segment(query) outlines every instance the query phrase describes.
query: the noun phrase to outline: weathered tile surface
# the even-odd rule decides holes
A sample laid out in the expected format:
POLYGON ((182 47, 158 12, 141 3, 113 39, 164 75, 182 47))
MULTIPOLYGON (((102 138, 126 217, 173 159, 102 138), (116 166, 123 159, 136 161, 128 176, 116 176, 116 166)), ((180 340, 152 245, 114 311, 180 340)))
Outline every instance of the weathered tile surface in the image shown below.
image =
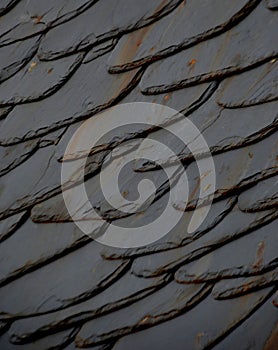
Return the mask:
POLYGON ((124 36, 120 39, 119 43, 113 52, 109 61, 110 69, 111 72, 118 72, 137 67, 148 62, 162 58, 219 34, 240 21, 242 18, 246 17, 259 1, 254 1, 238 0, 231 3, 227 0, 217 0, 213 2, 198 0, 189 0, 180 4, 171 14, 148 26, 124 36))
POLYGON ((113 349, 118 350, 127 350, 131 348, 135 350, 140 350, 148 347, 153 348, 158 348, 164 350, 172 348, 174 345, 176 350, 183 350, 185 345, 191 349, 204 349, 231 332, 232 329, 234 328, 260 305, 269 298, 272 289, 268 289, 237 299, 233 299, 226 301, 216 301, 210 297, 207 298, 190 311, 174 319, 150 329, 120 339, 113 349))
MULTIPOLYGON (((2 0, 0 4, 0 283, 0 350, 78 349, 86 347, 98 350, 187 349, 235 349, 274 350, 277 343, 277 113, 277 0, 155 0, 151 1, 123 0, 49 0, 2 0), (117 104, 133 102, 157 103, 180 111, 157 117, 156 125, 134 124, 115 129, 101 138, 93 149, 64 154, 73 133, 90 117, 95 130, 100 133, 109 123, 110 113, 100 113, 117 104), (72 219, 94 223, 92 237, 103 237, 109 225, 127 228, 138 227, 138 234, 146 234, 142 226, 163 215, 168 201, 174 214, 181 213, 180 221, 162 238, 166 225, 158 224, 153 234, 160 238, 145 247, 119 248, 101 245, 80 231, 72 219), (207 189, 200 193, 200 176, 207 181, 207 171, 198 171, 197 164, 205 164, 208 154, 202 145, 193 155, 177 135, 187 135, 187 120, 194 123, 210 147, 216 170, 216 185, 213 202, 206 218, 194 232, 191 227, 199 224, 208 207, 207 189), (61 190, 61 166, 88 156, 84 176, 88 200, 79 199, 72 217, 68 213, 61 190), (129 208, 136 209, 134 200, 141 192, 139 186, 144 179, 150 180, 156 189, 155 195, 138 212, 126 213, 124 198, 130 200, 129 208), (189 202, 179 194, 186 183, 176 184, 182 170, 187 174, 189 202), (163 142, 163 150, 150 159, 145 155, 157 150, 141 138, 163 142), (112 186, 119 164, 130 157, 132 161, 122 169, 118 183, 112 186), (171 172, 178 164, 168 149, 172 150, 182 162, 178 172, 171 172), (90 202, 102 218, 85 208, 90 202), (100 188, 100 171, 103 176, 106 170, 106 179, 100 188), (198 197, 202 198, 202 205, 196 209, 198 197), (124 197, 117 196, 117 186, 124 197), (166 170, 173 174, 167 180, 166 170), (166 124, 171 132, 164 130, 166 124)), ((71 177, 63 186, 65 196, 70 194, 70 187, 80 184, 71 177)))
POLYGON ((142 27, 172 10, 181 1, 175 0, 160 1, 162 0, 144 1, 139 2, 134 0, 119 0, 116 5, 112 0, 107 1, 99 1, 93 6, 79 16, 74 18, 65 24, 50 31, 46 36, 39 51, 40 56, 44 59, 49 59, 94 45, 102 41, 107 40, 129 31, 142 27), (61 42, 58 38, 63 39, 61 42))
POLYGON ((278 63, 276 59, 269 60, 269 62, 251 70, 235 76, 225 79, 221 85, 217 95, 217 100, 220 105, 229 108, 234 108, 254 105, 278 99, 278 63))
POLYGON ((182 266, 175 274, 175 280, 181 283, 202 283, 211 280, 216 280, 219 278, 228 278, 238 276, 242 276, 255 275, 263 272, 268 269, 277 267, 276 254, 278 249, 277 234, 277 220, 274 220, 273 222, 252 233, 232 242, 201 258, 189 264, 182 266), (248 246, 248 251, 245 250, 248 246))
POLYGON ((190 48, 149 66, 141 81, 140 85, 143 92, 148 94, 168 91, 205 81, 213 80, 219 77, 223 77, 229 74, 238 73, 277 55, 277 45, 275 45, 275 32, 277 28, 277 22, 276 13, 267 10, 261 3, 246 19, 230 30, 214 38, 210 39, 190 48), (264 23, 268 23, 267 27, 264 23))

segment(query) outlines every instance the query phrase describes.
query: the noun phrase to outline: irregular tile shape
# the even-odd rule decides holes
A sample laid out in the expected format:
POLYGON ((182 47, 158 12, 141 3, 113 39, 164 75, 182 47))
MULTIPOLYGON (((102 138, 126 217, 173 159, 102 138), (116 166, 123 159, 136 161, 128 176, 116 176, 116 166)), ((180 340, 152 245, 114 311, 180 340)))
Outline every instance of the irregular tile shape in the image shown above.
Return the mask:
MULTIPOLYGON (((224 301, 216 301, 210 296, 196 306, 191 310, 178 317, 147 330, 142 331, 120 339, 112 350, 130 350, 154 349, 167 350, 173 348, 176 350, 184 350, 186 343, 186 348, 199 350, 207 348, 212 348, 212 345, 223 338, 244 321, 255 310, 267 300, 273 292, 270 288, 240 298, 224 301)), ((242 349, 242 343, 234 343, 232 347, 242 349)))
POLYGON ((179 248, 144 256, 135 259, 132 268, 133 273, 139 276, 147 277, 151 277, 160 275, 178 268, 183 265, 203 256, 204 255, 228 243, 273 220, 277 217, 277 213, 273 211, 260 212, 252 214, 243 214, 236 205, 231 213, 229 213, 221 222, 199 238, 188 244, 179 248))
POLYGON ((237 0, 232 3, 227 0, 216 0, 212 3, 208 1, 196 0, 189 0, 180 4, 172 13, 148 26, 125 35, 119 41, 109 60, 109 71, 112 73, 120 72, 137 67, 148 62, 157 60, 205 40, 226 30, 240 21, 257 5, 258 1, 237 0))
POLYGON ((252 212, 253 211, 269 209, 278 206, 278 176, 270 177, 270 178, 260 182, 254 186, 240 194, 238 201, 239 207, 242 211, 252 212))
POLYGON ((246 19, 230 30, 216 37, 201 43, 197 45, 149 66, 144 74, 140 85, 143 92, 149 94, 160 93, 215 79, 228 75, 237 73, 250 68, 254 65, 276 56, 278 52, 275 44, 276 20, 277 14, 266 9, 262 2, 246 19), (268 23, 267 27, 264 23, 268 23))
POLYGON ((1 16, 7 12, 18 2, 20 1, 18 0, 3 0, 1 1, 0 14, 1 16))
POLYGON ((37 139, 30 140, 19 144, 7 147, 0 147, 0 155, 2 159, 2 163, 0 173, 0 177, 6 174, 18 166, 29 158, 40 148, 58 144, 62 136, 65 131, 64 129, 60 129, 56 131, 37 139))
MULTIPOLYGON (((0 242, 4 241, 5 240, 9 237, 24 223, 26 219, 29 215, 30 214, 26 212, 22 212, 20 213, 15 215, 1 221, 0 222, 0 242)), ((0 248, 1 250, 1 246, 0 244, 0 248)))
POLYGON ((217 94, 217 100, 220 105, 229 108, 235 108, 255 105, 275 100, 278 98, 278 61, 274 59, 269 62, 253 69, 232 77, 226 78, 222 84, 221 84, 217 94))
MULTIPOLYGON (((60 225, 53 223, 39 225, 34 223, 29 219, 25 224, 20 227, 11 237, 0 245, 0 262, 2 266, 0 274, 0 285, 4 284, 29 272, 39 268, 49 262, 59 258, 65 255, 71 251, 75 250, 84 245, 90 243, 91 239, 80 231, 77 226, 72 223, 67 223, 60 225), (18 249, 20 246, 20 253, 14 254, 18 249)), ((96 232, 100 232, 103 228, 101 224, 96 223, 95 228, 96 232)), ((6 219, 7 221, 13 217, 6 219)))
POLYGON ((74 18, 67 23, 48 32, 39 50, 39 54, 42 59, 52 59, 73 52, 77 50, 81 50, 109 39, 117 37, 126 32, 139 28, 148 24, 166 14, 176 7, 180 0, 163 0, 143 1, 139 2, 135 0, 118 0, 116 4, 113 0, 107 1, 98 1, 94 6, 83 13, 79 16, 74 18))
POLYGON ((38 101, 33 103, 15 107, 5 120, 0 132, 0 143, 5 145, 17 143, 49 133, 51 131, 86 118, 108 107, 121 97, 123 97, 136 83, 138 79, 137 71, 125 73, 120 76, 114 76, 108 73, 104 64, 105 63, 108 53, 86 64, 82 64, 68 82, 64 85, 53 95, 42 101, 38 101))
POLYGON ((27 39, 9 46, 0 48, 0 55, 1 59, 0 68, 0 83, 6 80, 12 76, 24 66, 34 55, 38 48, 40 41, 41 37, 32 37, 34 38, 27 39))
MULTIPOLYGON (((278 125, 278 117, 277 112, 278 102, 273 102, 258 106, 243 108, 239 111, 220 108, 212 98, 204 104, 189 116, 189 118, 199 130, 209 147, 211 155, 237 148, 259 140, 276 130, 278 125)), ((140 167, 136 170, 143 171, 148 171, 157 169, 158 165, 165 166, 176 163, 176 158, 165 153, 162 159, 158 159, 152 162, 145 162, 143 167, 140 167)), ((185 147, 179 154, 179 159, 185 162, 193 159, 192 151, 185 147)), ((207 148, 201 144, 195 147, 196 156, 203 156, 207 154, 207 148)), ((171 126, 173 131, 188 127, 182 119, 171 126)))
POLYGON ((137 301, 156 291, 169 281, 169 277, 163 276, 161 278, 147 279, 139 279, 128 272, 123 277, 118 280, 109 287, 89 300, 67 308, 62 310, 43 315, 26 318, 16 321, 12 325, 10 329, 10 334, 19 339, 26 341, 45 336, 56 332, 61 329, 67 329, 103 315, 124 307, 137 301))
MULTIPOLYGON (((278 169, 277 162, 277 150, 278 144, 277 133, 272 133, 271 135, 259 142, 237 149, 222 154, 218 154, 213 157, 216 174, 216 185, 214 195, 215 200, 240 191, 245 187, 255 184, 259 181, 276 174, 278 169), (266 148, 269 150, 267 156, 265 153, 266 148)), ((187 174, 189 181, 189 192, 188 209, 194 208, 200 196, 201 202, 206 202, 208 198, 205 197, 205 195, 199 194, 199 179, 201 175, 193 162, 187 167, 187 174)))
POLYGON ((0 30, 0 46, 9 44, 35 35, 44 31, 49 28, 62 23, 77 15, 93 4, 94 4, 95 0, 82 0, 77 2, 73 0, 63 0, 58 3, 54 0, 47 1, 41 0, 23 0, 1 19, 0 30))
POLYGON ((217 88, 218 84, 213 82, 211 83, 207 83, 201 84, 184 89, 179 90, 171 92, 169 94, 147 95, 142 94, 139 87, 137 85, 122 101, 122 103, 141 102, 155 103, 167 106, 187 115, 191 112, 196 109, 208 100, 217 88))
POLYGON ((238 343, 241 349, 244 345, 244 349, 261 350, 268 350, 275 349, 277 345, 277 311, 272 306, 270 300, 267 300, 259 309, 244 322, 242 326, 237 327, 234 331, 222 340, 219 344, 214 347, 215 350, 231 349, 235 348, 238 343))
POLYGON ((90 345, 96 345, 117 337, 131 333, 140 329, 153 326, 158 323, 165 321, 178 315, 196 304, 210 291, 210 287, 204 286, 198 288, 197 286, 184 286, 184 288, 179 288, 177 283, 172 282, 154 294, 124 309, 117 311, 110 315, 100 317, 83 325, 75 340, 77 347, 87 347, 90 345))
POLYGON ((8 80, 1 84, 0 101, 0 105, 4 106, 29 102, 44 99, 58 90, 71 76, 81 63, 83 56, 82 54, 78 54, 70 56, 51 62, 41 62, 36 56, 31 60, 25 68, 20 71, 8 80))
POLYGON ((234 277, 256 275, 278 266, 277 255, 278 248, 277 229, 278 220, 274 220, 273 222, 248 235, 233 241, 189 264, 184 265, 177 270, 175 274, 175 280, 179 283, 201 283, 208 281, 234 277))
MULTIPOLYGON (((14 214, 30 207, 57 194, 61 193, 61 164, 58 160, 58 157, 65 152, 66 147, 72 135, 80 125, 76 124, 66 131, 58 145, 52 145, 48 147, 41 148, 31 157, 3 177, 2 180, 3 188, 1 193, 0 218, 4 218, 14 214)), ((105 151, 88 157, 87 164, 85 168, 85 173, 86 177, 91 176, 100 168, 105 156, 105 151)), ((69 184, 65 184, 65 189, 69 186, 76 185, 70 181, 69 184)), ((43 138, 47 139, 48 137, 43 138)))
POLYGON ((215 284, 214 288, 212 293, 215 299, 219 300, 237 297, 241 296, 242 294, 246 294, 258 289, 274 284, 278 281, 278 271, 276 267, 275 269, 265 273, 261 275, 244 278, 245 277, 238 278, 221 280, 215 284))
POLYGON ((278 1, 276 0, 265 0, 268 8, 273 10, 277 10, 278 8, 278 1))
POLYGON ((39 269, 27 274, 16 280, 2 287, 0 291, 1 299, 1 308, 0 317, 4 318, 8 315, 13 314, 32 314, 45 313, 61 309, 72 305, 87 299, 99 292, 116 280, 127 267, 129 261, 106 261, 101 258, 99 252, 101 248, 99 244, 94 241, 72 252, 65 256, 48 264, 43 266, 39 269), (20 289, 20 298, 17 297, 20 289))
MULTIPOLYGON (((201 236, 215 226, 229 213, 233 206, 236 198, 231 198, 220 202, 213 204, 209 213, 205 220, 196 231, 190 234, 187 231, 188 226, 192 218, 193 212, 185 212, 179 223, 168 234, 157 241, 146 246, 136 248, 122 249, 107 247, 103 249, 102 254, 106 259, 116 259, 121 258, 134 257, 175 248, 185 245, 192 241, 195 238, 201 236)), ((153 204, 150 208, 150 218, 153 215, 151 210, 157 211, 163 203, 164 196, 163 198, 153 204)), ((127 222, 130 218, 119 220, 115 222, 118 224, 126 228, 127 222), (121 224, 122 220, 124 224, 121 224)), ((142 223, 143 222, 150 219, 146 212, 146 216, 143 215, 142 223)), ((200 217, 202 213, 202 208, 200 208, 200 217)), ((136 222, 136 217, 132 219, 136 222)), ((197 214, 196 220, 199 216, 197 214)), ((140 218, 138 220, 140 224, 140 218)))
MULTIPOLYGON (((176 115, 176 112, 171 113, 161 116, 157 115, 156 125, 162 126, 184 118, 184 116, 190 114, 208 100, 217 88, 218 84, 214 82, 210 84, 203 84, 181 91, 177 91, 170 94, 153 97, 142 95, 137 86, 121 101, 121 103, 142 102, 155 103, 159 103, 163 105, 168 105, 184 114, 184 115, 176 115)), ((138 138, 149 134, 158 129, 158 127, 146 125, 128 125, 119 129, 114 130, 103 136, 93 148, 89 150, 85 150, 79 154, 67 154, 66 158, 61 155, 60 161, 71 160, 81 157, 87 156, 88 152, 91 154, 106 150, 111 150, 117 146, 121 145, 123 142, 138 138)), ((93 118, 91 122, 98 128, 100 121, 104 122, 106 118, 110 118, 110 116, 104 111, 93 118)), ((220 109, 218 105, 214 104, 217 109, 220 109)))
POLYGON ((6 350, 37 350, 41 349, 48 350, 59 349, 63 349, 66 345, 71 343, 75 337, 77 330, 73 329, 68 329, 70 330, 63 331, 41 339, 25 345, 20 345, 12 344, 8 333, 4 334, 0 339, 0 345, 1 349, 6 350))

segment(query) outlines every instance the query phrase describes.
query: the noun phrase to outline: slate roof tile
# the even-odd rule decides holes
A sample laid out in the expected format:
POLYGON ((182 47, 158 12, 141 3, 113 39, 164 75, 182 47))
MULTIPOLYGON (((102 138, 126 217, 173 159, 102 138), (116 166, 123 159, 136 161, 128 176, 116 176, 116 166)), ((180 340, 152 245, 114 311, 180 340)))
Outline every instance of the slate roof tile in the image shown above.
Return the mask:
POLYGON ((60 348, 64 348, 67 344, 71 343, 73 339, 74 339, 76 334, 76 330, 74 329, 70 329, 52 335, 45 338, 42 338, 29 344, 24 345, 12 344, 10 341, 9 336, 10 335, 6 334, 2 337, 1 336, 0 343, 1 349, 10 350, 16 350, 20 349, 27 350, 34 350, 43 349, 48 350, 60 348))
POLYGON ((228 349, 232 349, 235 342, 235 339, 240 344, 245 344, 247 348, 249 347, 250 349, 259 350, 263 349, 268 350, 274 349, 277 343, 277 312, 271 304, 270 300, 267 300, 262 306, 262 307, 255 311, 253 315, 251 315, 249 319, 245 320, 244 327, 239 327, 235 330, 217 345, 215 346, 215 350, 228 349), (260 334, 260 337, 257 337, 257 334, 260 334))
POLYGON ((8 80, 1 84, 0 103, 1 106, 18 104, 40 100, 52 94, 62 86, 69 78, 78 67, 82 61, 83 55, 77 54, 51 62, 41 62, 36 56, 31 59, 24 68, 8 80))
POLYGON ((263 4, 259 4, 257 8, 243 21, 233 28, 226 32, 216 37, 200 43, 193 47, 166 58, 149 66, 144 74, 140 85, 143 92, 148 94, 168 91, 198 83, 224 77, 228 75, 238 73, 277 56, 277 50, 273 36, 276 30, 276 13, 266 10, 263 4), (268 26, 264 25, 268 22, 268 26))
POLYGON ((269 211, 252 213, 241 213, 236 205, 233 210, 217 225, 199 238, 181 247, 160 252, 150 255, 139 257, 134 260, 132 267, 133 273, 139 276, 150 277, 159 275, 173 270, 208 253, 217 249, 221 246, 229 243, 234 240, 275 219, 277 215, 274 211, 269 211))
POLYGON ((180 283, 202 283, 206 281, 233 277, 238 276, 246 276, 260 274, 266 270, 276 268, 278 264, 276 257, 277 245, 278 243, 275 234, 277 227, 277 219, 271 223, 255 231, 252 235, 248 235, 236 240, 197 260, 180 268, 175 272, 175 280, 180 283), (248 246, 248 251, 245 250, 248 246))
POLYGON ((257 290, 260 288, 264 288, 270 285, 275 285, 278 279, 278 272, 276 267, 272 270, 264 273, 257 276, 232 278, 220 280, 220 281, 216 283, 213 289, 212 294, 214 298, 218 300, 227 299, 240 296, 257 290))
POLYGON ((224 81, 221 85, 217 95, 217 100, 219 104, 227 108, 233 108, 249 106, 267 102, 278 99, 278 90, 277 73, 278 63, 275 58, 267 62, 267 63, 238 75, 233 76, 224 80, 224 81))
POLYGON ((82 327, 76 338, 76 345, 81 348, 101 343, 119 336, 125 335, 140 329, 149 327, 178 315, 198 303, 210 290, 210 286, 202 285, 183 286, 181 289, 176 282, 171 282, 162 289, 135 304, 128 306, 128 310, 123 309, 115 312, 114 317, 103 316, 94 320, 90 321, 82 327))
POLYGON ((138 78, 137 71, 124 73, 120 77, 109 74, 106 69, 105 64, 108 54, 80 66, 67 83, 53 95, 43 101, 38 101, 30 105, 16 106, 8 116, 0 131, 0 143, 6 145, 21 142, 50 132, 54 130, 73 123, 92 115, 111 105, 130 90, 135 85, 138 78), (76 86, 80 87, 77 95, 76 93, 76 86), (91 91, 96 91, 92 96, 91 91))
POLYGON ((162 276, 157 278, 147 279, 142 279, 133 275, 128 271, 126 274, 101 293, 83 302, 58 311, 28 318, 23 318, 13 323, 10 329, 10 333, 18 336, 16 337, 26 340, 44 336, 54 333, 61 329, 66 329, 93 319, 121 308, 133 303, 157 291, 165 285, 169 280, 169 276, 162 276))
POLYGON ((44 31, 50 27, 52 27, 62 23, 77 15, 96 2, 94 0, 82 0, 77 2, 73 0, 64 0, 58 3, 54 0, 51 0, 46 2, 42 0, 22 0, 1 20, 0 29, 0 46, 9 44, 38 34, 44 31))
POLYGON ((232 3, 227 0, 217 0, 212 3, 208 1, 196 0, 192 0, 181 4, 172 12, 160 20, 155 22, 151 25, 125 35, 120 39, 109 60, 109 70, 111 73, 120 72, 137 67, 143 64, 157 60, 208 39, 228 29, 247 16, 252 9, 257 5, 258 1, 237 0, 232 3))
POLYGON ((68 254, 62 258, 54 261, 30 273, 26 274, 19 278, 2 287, 0 292, 1 296, 1 312, 2 316, 11 315, 26 315, 44 313, 61 309, 87 299, 103 289, 117 279, 127 267, 129 261, 106 261, 101 258, 99 252, 100 247, 98 243, 92 242, 68 254), (21 292, 21 298, 16 298, 19 289, 21 292))
POLYGON ((175 346, 175 350, 180 350, 184 349, 185 343, 188 348, 197 350, 212 347, 212 345, 218 342, 239 325, 262 304, 268 300, 273 293, 273 289, 269 288, 249 295, 241 298, 231 299, 223 301, 215 301, 210 295, 191 310, 174 319, 152 328, 120 339, 113 349, 118 350, 126 350, 132 348, 135 350, 151 348, 157 348, 165 350, 175 346))
POLYGON ((124 33, 141 27, 150 23, 173 10, 181 1, 179 0, 163 0, 143 1, 139 2, 134 0, 120 0, 115 4, 112 0, 107 1, 99 1, 92 7, 87 10, 64 25, 52 30, 48 33, 43 41, 39 51, 40 57, 44 59, 52 59, 72 52, 77 50, 81 50, 104 41, 118 36, 124 33), (58 38, 63 38, 62 43, 58 38), (113 8, 112 13, 110 10, 113 8))

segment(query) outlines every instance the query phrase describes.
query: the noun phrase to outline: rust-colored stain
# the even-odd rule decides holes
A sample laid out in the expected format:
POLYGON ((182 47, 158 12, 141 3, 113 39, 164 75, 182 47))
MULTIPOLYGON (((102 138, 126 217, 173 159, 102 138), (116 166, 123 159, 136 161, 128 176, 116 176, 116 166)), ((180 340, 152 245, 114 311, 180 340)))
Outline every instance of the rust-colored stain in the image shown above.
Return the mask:
POLYGON ((49 74, 52 73, 53 69, 54 68, 51 68, 47 70, 48 75, 49 74))
POLYGON ((204 338, 205 334, 204 332, 199 332, 196 336, 196 342, 197 348, 201 348, 200 347, 202 344, 202 339, 204 338))
POLYGON ((153 26, 154 25, 151 25, 138 30, 134 32, 127 36, 127 39, 123 45, 118 55, 117 60, 119 63, 132 61, 133 59, 136 55, 138 49, 141 45, 144 39, 153 26))
POLYGON ((43 22, 42 21, 43 16, 41 15, 36 15, 38 16, 33 16, 31 17, 33 20, 35 24, 39 24, 43 22))
POLYGON ((170 95, 168 94, 164 96, 163 99, 164 101, 168 101, 170 99, 170 95))
POLYGON ((277 349, 278 339, 278 323, 277 323, 269 338, 266 343, 263 349, 264 350, 275 350, 277 349))
POLYGON ((253 153, 252 152, 248 152, 249 159, 250 157, 252 160, 253 156, 253 153))
POLYGON ((260 266, 261 266, 263 262, 263 258, 265 249, 265 244, 262 240, 262 242, 259 242, 257 250, 255 262, 253 266, 256 269, 260 268, 260 266))
POLYGON ((31 62, 29 68, 28 67, 28 72, 31 72, 37 65, 37 63, 35 62, 31 62))
POLYGON ((195 59, 190 60, 187 64, 187 66, 191 67, 195 65, 197 62, 197 60, 195 59))

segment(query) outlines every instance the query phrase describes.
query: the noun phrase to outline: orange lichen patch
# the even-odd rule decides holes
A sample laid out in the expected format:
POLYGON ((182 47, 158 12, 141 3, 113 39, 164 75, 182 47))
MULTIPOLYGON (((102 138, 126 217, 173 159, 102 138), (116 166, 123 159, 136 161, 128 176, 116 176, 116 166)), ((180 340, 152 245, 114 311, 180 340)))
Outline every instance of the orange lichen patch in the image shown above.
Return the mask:
POLYGON ((168 94, 164 96, 163 99, 164 101, 168 101, 170 99, 170 95, 168 94))
POLYGON ((36 67, 37 63, 35 62, 31 62, 29 67, 28 70, 30 72, 36 67))
POLYGON ((197 60, 195 59, 193 59, 187 63, 187 66, 191 67, 195 65, 197 62, 197 60))

